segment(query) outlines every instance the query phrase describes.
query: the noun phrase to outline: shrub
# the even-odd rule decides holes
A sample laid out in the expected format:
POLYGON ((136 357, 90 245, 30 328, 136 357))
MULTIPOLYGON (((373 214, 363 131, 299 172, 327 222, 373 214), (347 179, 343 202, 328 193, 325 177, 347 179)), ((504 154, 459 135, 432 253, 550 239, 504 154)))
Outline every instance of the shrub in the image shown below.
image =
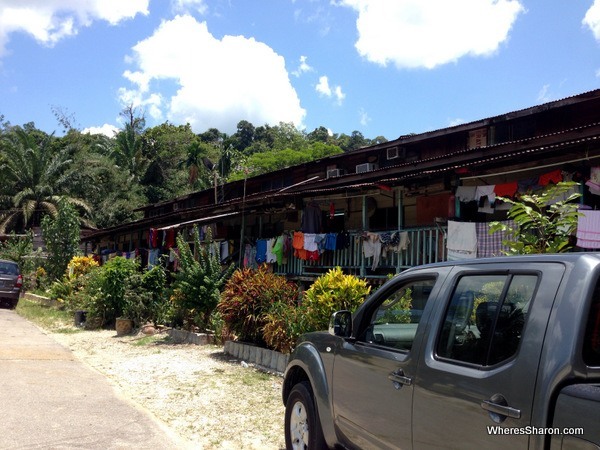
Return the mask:
POLYGON ((233 264, 222 270, 220 262, 220 255, 217 247, 212 253, 208 250, 212 243, 212 233, 208 231, 204 246, 200 239, 198 228, 194 227, 193 234, 194 248, 198 250, 196 257, 189 245, 179 233, 176 239, 180 253, 179 262, 179 270, 175 275, 175 280, 173 284, 174 296, 176 300, 176 308, 180 309, 179 313, 188 327, 197 326, 204 329, 208 326, 210 316, 219 301, 221 290, 234 270, 233 264))
POLYGON ((267 346, 272 349, 284 353, 291 353, 295 345, 298 338, 302 333, 302 310, 295 305, 291 305, 280 302, 272 304, 264 317, 263 338, 267 346))
POLYGON ((118 256, 107 261, 92 278, 90 288, 86 293, 92 302, 88 307, 90 315, 94 317, 101 317, 104 323, 113 323, 117 317, 122 316, 125 306, 125 294, 130 277, 138 271, 138 261, 118 256))
POLYGON ((155 324, 164 323, 166 318, 168 307, 168 301, 165 294, 166 280, 166 273, 164 269, 161 265, 155 265, 149 270, 142 273, 138 272, 132 273, 127 280, 126 284, 122 314, 125 317, 133 320, 136 326, 140 326, 147 322, 152 322, 155 324))
POLYGON ((318 278, 305 293, 302 302, 304 328, 303 332, 323 330, 328 328, 330 317, 333 312, 340 310, 346 310, 353 311, 364 302, 371 290, 366 281, 353 275, 347 275, 343 273, 340 267, 336 267, 318 278))
POLYGON ((268 271, 267 267, 263 265, 256 270, 246 268, 236 270, 226 285, 217 308, 230 332, 235 333, 239 339, 248 342, 264 345, 263 328, 268 321, 267 314, 271 309, 272 305, 280 304, 295 308, 298 297, 298 286, 288 281, 285 277, 276 275, 268 271))
POLYGON ((99 266, 98 262, 93 259, 93 257, 87 256, 74 256, 68 264, 67 267, 66 274, 69 279, 74 279, 86 274, 94 267, 98 267, 99 266))

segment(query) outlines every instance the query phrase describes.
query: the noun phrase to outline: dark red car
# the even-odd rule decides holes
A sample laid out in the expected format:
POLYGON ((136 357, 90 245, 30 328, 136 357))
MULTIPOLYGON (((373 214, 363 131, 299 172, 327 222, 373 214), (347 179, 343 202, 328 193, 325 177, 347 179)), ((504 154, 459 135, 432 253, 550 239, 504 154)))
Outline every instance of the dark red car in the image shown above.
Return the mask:
POLYGON ((15 309, 18 303, 22 286, 23 279, 17 263, 7 260, 0 260, 0 303, 11 309, 15 309))

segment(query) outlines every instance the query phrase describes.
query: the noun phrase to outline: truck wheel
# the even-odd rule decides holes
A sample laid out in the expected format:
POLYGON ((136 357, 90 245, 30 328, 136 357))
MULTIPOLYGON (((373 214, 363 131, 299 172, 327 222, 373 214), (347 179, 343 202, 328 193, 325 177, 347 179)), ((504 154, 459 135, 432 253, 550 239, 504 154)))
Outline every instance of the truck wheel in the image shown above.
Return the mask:
POLYGON ((291 391, 286 404, 285 419, 285 437, 287 450, 319 450, 328 448, 324 439, 316 407, 315 406, 311 388, 309 382, 302 382, 295 385, 291 391))

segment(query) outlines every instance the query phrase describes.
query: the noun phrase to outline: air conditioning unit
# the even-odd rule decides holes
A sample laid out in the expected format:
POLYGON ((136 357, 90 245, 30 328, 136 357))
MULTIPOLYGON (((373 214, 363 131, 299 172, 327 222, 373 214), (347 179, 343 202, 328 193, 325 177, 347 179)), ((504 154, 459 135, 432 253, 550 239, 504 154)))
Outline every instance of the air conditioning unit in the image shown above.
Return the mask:
POLYGON ((387 158, 388 160, 395 159, 399 157, 399 154, 398 147, 390 147, 392 148, 387 148, 387 158))
POLYGON ((342 169, 331 169, 327 170, 327 179, 342 176, 340 175, 344 175, 344 170, 342 169))
POLYGON ((372 171, 376 169, 377 168, 376 164, 370 163, 366 163, 362 164, 356 165, 356 173, 363 173, 372 171))

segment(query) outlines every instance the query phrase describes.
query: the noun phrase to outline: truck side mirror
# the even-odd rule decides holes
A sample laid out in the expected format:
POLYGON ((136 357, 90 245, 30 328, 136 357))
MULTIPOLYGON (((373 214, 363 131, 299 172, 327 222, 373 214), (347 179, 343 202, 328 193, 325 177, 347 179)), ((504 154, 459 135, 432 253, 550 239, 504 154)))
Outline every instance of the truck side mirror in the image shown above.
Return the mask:
POLYGON ((329 330, 329 334, 336 336, 346 338, 350 337, 352 330, 352 317, 351 312, 346 310, 341 310, 343 311, 338 311, 332 314, 330 321, 329 330))

